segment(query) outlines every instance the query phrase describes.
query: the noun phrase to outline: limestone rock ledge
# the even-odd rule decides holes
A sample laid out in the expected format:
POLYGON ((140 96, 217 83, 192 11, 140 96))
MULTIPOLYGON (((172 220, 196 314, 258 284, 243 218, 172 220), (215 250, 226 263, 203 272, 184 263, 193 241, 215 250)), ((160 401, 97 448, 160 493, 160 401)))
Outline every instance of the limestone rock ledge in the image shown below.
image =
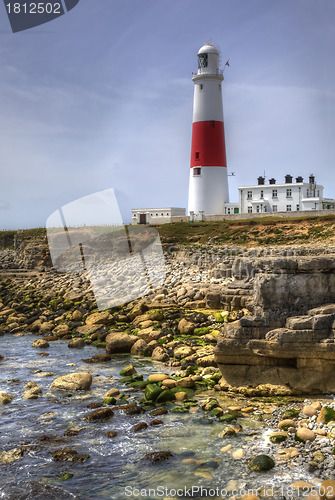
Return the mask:
POLYGON ((215 351, 215 359, 223 375, 221 384, 224 388, 241 392, 239 388, 247 386, 258 386, 262 384, 268 384, 287 387, 291 394, 335 393, 335 304, 328 304, 323 306, 308 310, 306 315, 291 317, 287 318, 285 327, 270 329, 264 317, 243 317, 238 321, 225 325, 224 330, 218 337, 218 342, 215 351))

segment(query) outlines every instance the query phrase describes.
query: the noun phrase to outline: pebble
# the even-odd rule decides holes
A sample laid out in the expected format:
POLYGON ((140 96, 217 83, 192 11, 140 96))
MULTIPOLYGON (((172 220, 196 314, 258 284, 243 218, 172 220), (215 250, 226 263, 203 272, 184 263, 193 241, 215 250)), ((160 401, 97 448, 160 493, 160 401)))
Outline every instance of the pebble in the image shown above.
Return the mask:
POLYGON ((235 459, 240 459, 244 457, 245 455, 245 450, 242 448, 238 448, 240 449, 237 449, 233 451, 232 452, 232 457, 235 459))
POLYGON ((296 433, 296 436, 300 439, 305 442, 308 441, 314 441, 316 437, 316 435, 312 430, 305 428, 299 428, 296 433))

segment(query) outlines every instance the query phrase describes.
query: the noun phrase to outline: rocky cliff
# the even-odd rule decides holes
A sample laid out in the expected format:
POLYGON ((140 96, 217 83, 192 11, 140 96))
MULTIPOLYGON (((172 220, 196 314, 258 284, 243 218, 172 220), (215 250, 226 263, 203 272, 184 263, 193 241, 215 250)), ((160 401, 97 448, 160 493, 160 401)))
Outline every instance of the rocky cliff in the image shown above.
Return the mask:
POLYGON ((255 386, 266 383, 288 387, 292 392, 301 393, 335 392, 335 345, 334 341, 335 323, 335 251, 334 247, 298 247, 291 249, 290 255, 279 254, 255 259, 244 257, 235 261, 232 273, 249 276, 253 276, 252 301, 248 304, 253 314, 226 325, 219 336, 215 354, 215 358, 224 377, 223 386, 240 390, 241 386, 255 386))
MULTIPOLYGON (((145 300, 157 300, 161 303, 177 304, 186 310, 215 310, 229 312, 229 320, 223 325, 215 325, 221 330, 214 349, 215 359, 223 375, 222 388, 239 391, 262 384, 280 385, 292 393, 335 392, 335 375, 333 371, 335 364, 335 245, 266 246, 251 248, 239 245, 197 244, 179 245, 172 246, 165 240, 166 277, 164 285, 147 296, 145 300)), ((47 270, 51 264, 46 239, 17 234, 14 240, 15 250, 9 249, 0 252, 0 270, 32 269, 47 270)))

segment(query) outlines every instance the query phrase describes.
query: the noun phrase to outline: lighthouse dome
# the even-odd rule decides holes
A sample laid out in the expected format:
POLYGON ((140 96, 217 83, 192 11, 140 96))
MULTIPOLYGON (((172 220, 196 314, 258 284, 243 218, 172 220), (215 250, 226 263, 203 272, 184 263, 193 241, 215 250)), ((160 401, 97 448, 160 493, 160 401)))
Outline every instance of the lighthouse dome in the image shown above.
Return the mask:
POLYGON ((219 55, 220 52, 218 48, 217 48, 213 45, 209 43, 207 43, 201 47, 198 52, 198 56, 199 55, 206 53, 210 53, 219 55))
POLYGON ((197 75, 211 75, 215 74, 218 75, 220 74, 219 65, 220 53, 219 49, 212 44, 208 42, 201 47, 197 54, 198 58, 198 70, 197 75))

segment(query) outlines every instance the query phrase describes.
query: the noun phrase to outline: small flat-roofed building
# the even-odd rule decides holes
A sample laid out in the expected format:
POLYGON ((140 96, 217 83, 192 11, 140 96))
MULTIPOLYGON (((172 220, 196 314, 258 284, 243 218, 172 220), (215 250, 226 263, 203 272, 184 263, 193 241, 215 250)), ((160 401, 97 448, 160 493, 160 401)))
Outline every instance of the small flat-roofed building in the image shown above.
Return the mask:
POLYGON ((172 207, 167 207, 163 208, 140 208, 132 209, 132 220, 131 222, 133 225, 138 224, 158 224, 169 223, 173 220, 171 218, 174 216, 185 216, 186 212, 184 208, 172 207))

